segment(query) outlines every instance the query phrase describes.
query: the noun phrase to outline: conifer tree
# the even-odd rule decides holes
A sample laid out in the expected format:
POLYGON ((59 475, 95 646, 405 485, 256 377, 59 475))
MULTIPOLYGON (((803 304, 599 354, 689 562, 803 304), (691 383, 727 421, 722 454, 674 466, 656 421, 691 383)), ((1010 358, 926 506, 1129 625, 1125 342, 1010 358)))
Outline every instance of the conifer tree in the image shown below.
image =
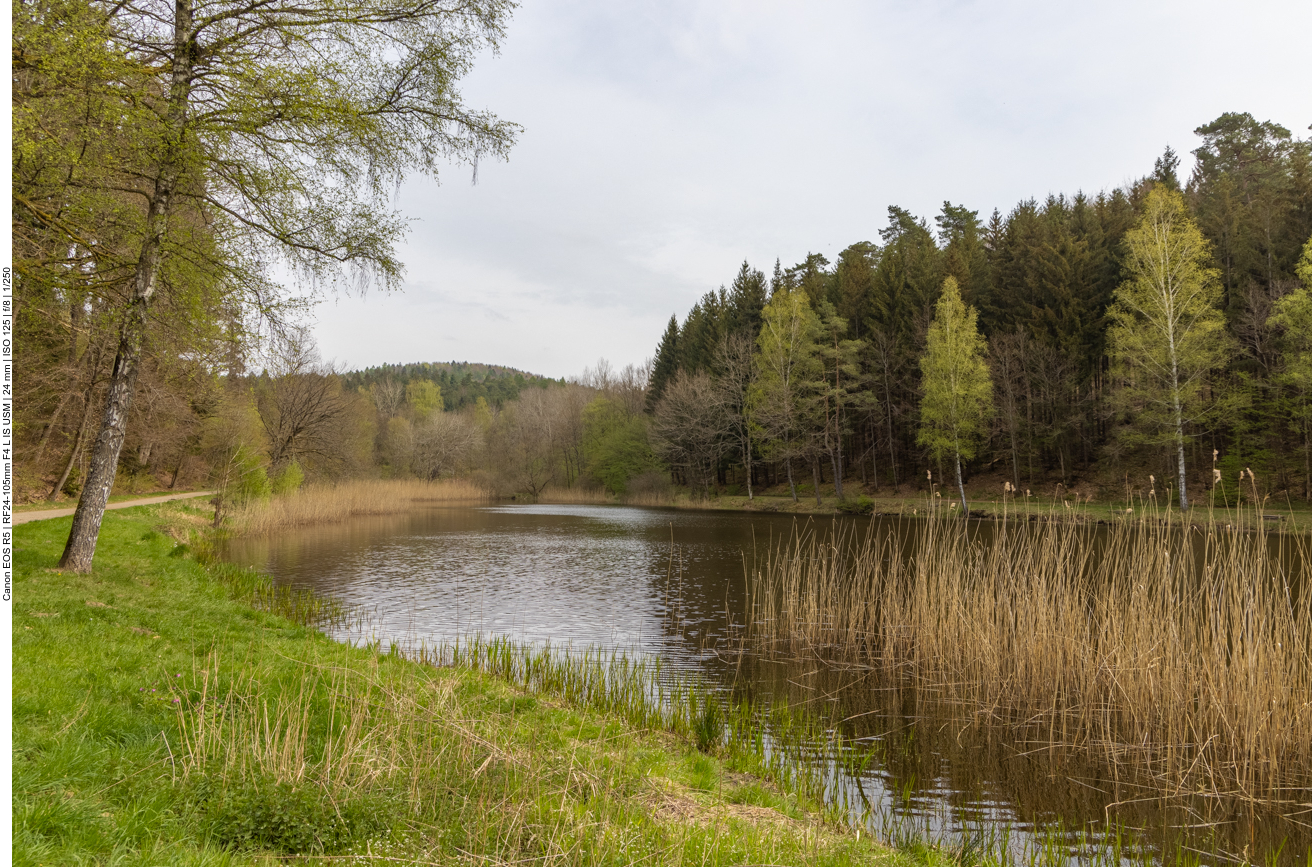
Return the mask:
POLYGON ((646 405, 647 410, 650 414, 659 402, 665 389, 679 369, 680 349, 680 330, 676 316, 672 315, 657 349, 647 390, 646 405))
POLYGON ((964 303, 956 279, 947 277, 927 337, 926 351, 920 362, 923 388, 920 429, 916 440, 937 462, 948 456, 953 460, 964 514, 968 514, 960 462, 973 459, 993 414, 992 385, 986 360, 987 345, 977 328, 977 311, 964 303))
POLYGON ((751 268, 748 262, 744 260, 730 287, 728 307, 726 311, 727 323, 725 334, 745 333, 749 341, 754 341, 761 328, 762 311, 767 299, 767 288, 765 276, 762 272, 751 268))

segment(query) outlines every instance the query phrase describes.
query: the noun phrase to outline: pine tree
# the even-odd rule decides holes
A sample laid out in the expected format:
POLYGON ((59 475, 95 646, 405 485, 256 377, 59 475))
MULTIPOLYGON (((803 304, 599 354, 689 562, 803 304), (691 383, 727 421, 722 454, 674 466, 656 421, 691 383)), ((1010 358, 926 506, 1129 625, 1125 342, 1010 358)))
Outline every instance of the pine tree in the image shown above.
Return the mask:
POLYGON ((992 384, 986 359, 988 345, 978 331, 976 310, 964 303, 956 279, 947 277, 927 337, 926 351, 920 362, 924 395, 921 404, 921 425, 916 442, 927 449, 933 460, 952 457, 964 513, 968 514, 961 468, 962 460, 973 460, 993 413, 992 384))

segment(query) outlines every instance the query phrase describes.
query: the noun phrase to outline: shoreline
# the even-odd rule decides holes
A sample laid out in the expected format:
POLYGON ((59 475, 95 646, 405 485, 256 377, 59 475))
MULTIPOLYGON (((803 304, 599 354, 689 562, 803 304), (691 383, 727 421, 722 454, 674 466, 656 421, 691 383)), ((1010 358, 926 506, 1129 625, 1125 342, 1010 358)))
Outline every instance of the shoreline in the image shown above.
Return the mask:
MULTIPOLYGON (((1261 521, 1267 531, 1303 533, 1312 532, 1312 508, 1255 507, 1252 503, 1239 506, 1196 506, 1186 513, 1172 507, 1137 501, 1128 512, 1123 503, 1099 502, 1040 501, 1035 496, 1028 500, 970 500, 970 519, 991 522, 1019 520, 1026 523, 1055 523, 1075 525, 1094 525, 1128 521, 1231 522, 1252 529, 1261 521)), ((895 497, 861 497, 869 501, 869 511, 844 510, 835 496, 823 497, 821 506, 802 497, 794 504, 789 496, 757 495, 750 502, 745 495, 722 495, 700 500, 680 492, 671 498, 629 498, 604 495, 585 496, 585 491, 561 498, 550 490, 535 502, 556 505, 613 505, 676 509, 684 511, 729 511, 768 515, 792 515, 800 517, 924 517, 930 514, 959 516, 955 503, 944 498, 932 505, 928 495, 895 497)), ((508 501, 521 502, 517 497, 508 501)))
POLYGON ((135 852, 140 859, 192 864, 221 856, 234 864, 273 864, 292 857, 359 856, 359 863, 507 857, 506 840, 543 837, 627 862, 672 863, 688 858, 708 863, 867 864, 918 863, 927 859, 894 852, 824 820, 817 804, 744 771, 731 756, 702 753, 685 738, 512 687, 503 679, 466 668, 436 667, 334 642, 305 622, 306 600, 269 594, 267 577, 197 560, 196 510, 177 504, 106 515, 94 572, 82 576, 53 569, 65 527, 61 519, 31 524, 18 531, 14 647, 14 850, 17 863, 67 863, 135 852), (363 727, 364 740, 335 741, 342 752, 328 774, 325 740, 342 716, 363 727), (267 750, 300 736, 301 770, 289 775, 267 750), (459 795, 410 799, 406 792, 431 790, 459 795), (217 734, 210 713, 223 708, 224 727, 217 734), (403 751, 432 749, 441 746, 443 759, 403 751), (74 755, 77 772, 70 775, 65 762, 74 755), (294 813, 295 829, 278 817, 294 813))

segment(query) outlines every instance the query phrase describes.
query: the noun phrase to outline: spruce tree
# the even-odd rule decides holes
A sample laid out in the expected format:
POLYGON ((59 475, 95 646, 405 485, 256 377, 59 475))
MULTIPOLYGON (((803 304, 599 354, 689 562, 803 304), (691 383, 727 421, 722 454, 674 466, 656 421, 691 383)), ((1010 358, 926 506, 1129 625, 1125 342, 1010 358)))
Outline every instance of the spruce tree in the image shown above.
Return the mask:
POLYGON ((760 271, 751 268, 748 262, 744 261, 730 287, 728 300, 726 336, 734 334, 745 334, 749 341, 754 341, 760 330, 762 313, 768 294, 765 275, 760 271))
POLYGON ((661 398, 667 385, 674 377, 679 368, 680 346, 680 333, 677 317, 672 315, 657 349, 649 382, 646 400, 647 413, 651 413, 661 398))

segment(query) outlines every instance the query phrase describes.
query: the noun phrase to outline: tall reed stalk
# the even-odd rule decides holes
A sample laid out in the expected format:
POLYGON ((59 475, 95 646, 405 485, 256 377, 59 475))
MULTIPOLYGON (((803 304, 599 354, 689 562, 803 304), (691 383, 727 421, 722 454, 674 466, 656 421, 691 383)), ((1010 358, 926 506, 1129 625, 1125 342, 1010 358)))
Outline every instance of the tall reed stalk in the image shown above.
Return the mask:
POLYGON ((1162 792, 1214 791, 1273 806, 1298 800, 1312 781, 1312 623, 1309 544, 1305 537, 1270 537, 1258 516, 1256 532, 1243 531, 1217 521, 1190 522, 1158 515, 1096 531, 1060 522, 1028 523, 1005 519, 990 527, 936 514, 913 523, 910 534, 879 533, 875 524, 864 537, 839 529, 827 541, 812 533, 776 546, 748 572, 753 588, 751 635, 769 655, 816 658, 868 668, 977 720, 1024 727, 1106 761, 1114 772, 1145 772, 1162 792))

